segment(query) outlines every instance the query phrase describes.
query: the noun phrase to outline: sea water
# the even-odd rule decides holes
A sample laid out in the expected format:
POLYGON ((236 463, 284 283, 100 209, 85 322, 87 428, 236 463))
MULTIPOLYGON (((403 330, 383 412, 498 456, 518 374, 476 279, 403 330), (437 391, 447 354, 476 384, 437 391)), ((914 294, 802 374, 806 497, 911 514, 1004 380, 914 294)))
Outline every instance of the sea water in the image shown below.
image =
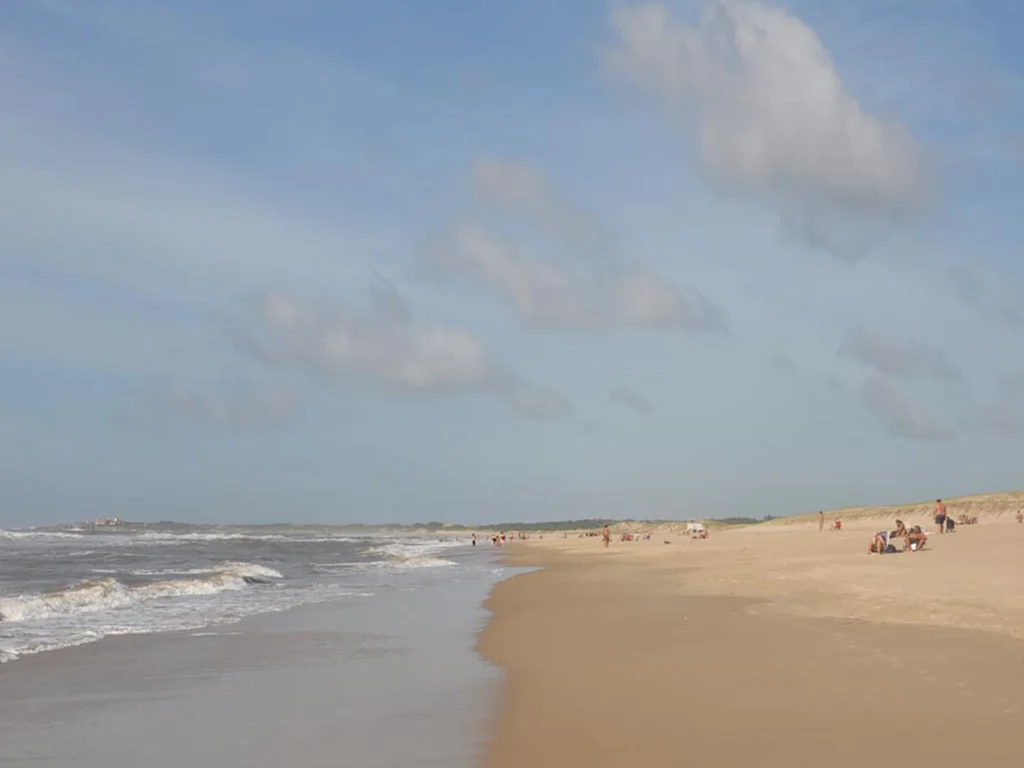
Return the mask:
POLYGON ((488 549, 470 547, 468 539, 369 534, 319 527, 225 527, 139 526, 110 530, 83 527, 0 532, 0 653, 7 663, 0 666, 0 762, 9 765, 232 765, 469 766, 476 762, 496 700, 497 671, 475 656, 474 637, 487 618, 480 604, 494 583, 508 575, 488 549))

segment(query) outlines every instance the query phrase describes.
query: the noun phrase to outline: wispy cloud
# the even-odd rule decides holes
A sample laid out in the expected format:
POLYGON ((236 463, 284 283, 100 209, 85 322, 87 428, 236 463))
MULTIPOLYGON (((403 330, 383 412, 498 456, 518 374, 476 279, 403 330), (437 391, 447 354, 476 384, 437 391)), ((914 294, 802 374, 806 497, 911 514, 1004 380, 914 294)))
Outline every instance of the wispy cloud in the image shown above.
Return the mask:
POLYGON ((1003 393, 1009 396, 1024 396, 1024 368, 1019 368, 1009 373, 1003 378, 1001 386, 1003 393))
POLYGON ((799 367, 787 356, 780 353, 775 353, 771 358, 770 363, 773 369, 779 374, 789 378, 798 379, 802 378, 802 373, 799 367))
POLYGON ((859 329, 850 333, 840 346, 838 352, 840 357, 856 361, 885 375, 903 378, 931 378, 941 380, 956 380, 962 377, 962 371, 951 362, 943 351, 934 345, 910 340, 891 339, 873 331, 859 329))
POLYGON ((495 361, 480 339, 462 328, 413 322, 406 314, 401 317, 362 313, 347 307, 308 302, 282 293, 264 295, 256 302, 254 323, 234 331, 240 347, 271 367, 307 372, 342 394, 361 396, 391 396, 442 395, 478 393, 501 398, 518 415, 537 421, 554 421, 572 417, 571 403, 562 395, 550 389, 535 387, 495 361))
POLYGON ((385 283, 381 283, 378 279, 378 282, 371 283, 370 290, 371 306, 377 315, 387 321, 404 324, 411 323, 413 319, 412 311, 408 303, 392 285, 385 283))
POLYGON ((186 424, 192 426, 237 432, 247 432, 278 428, 289 422, 298 412, 302 403, 302 397, 295 391, 277 387, 191 387, 175 384, 146 399, 132 413, 133 420, 140 425, 157 425, 186 424))
POLYGON ((469 278, 511 302, 521 320, 534 326, 603 329, 641 329, 719 331, 726 327, 720 310, 696 290, 677 287, 645 267, 593 267, 574 270, 528 256, 506 238, 500 238, 477 224, 465 224, 454 228, 428 248, 424 261, 430 273, 438 276, 459 275, 469 278))
POLYGON ((529 420, 545 422, 553 422, 573 419, 575 414, 571 403, 563 394, 551 389, 526 386, 521 384, 506 389, 504 395, 509 405, 516 414, 529 420))
POLYGON ((1024 437, 1024 409, 1012 406, 1008 403, 1000 403, 987 408, 981 415, 981 426, 988 431, 1013 437, 1024 437))
POLYGON ((1024 327, 1024 314, 1012 304, 1010 300, 1001 296, 990 286, 983 281, 976 272, 965 267, 951 267, 947 272, 947 276, 958 298, 981 317, 1009 327, 1024 327))
POLYGON ((944 440, 954 436, 953 430, 935 420, 921 408, 907 399, 889 382, 877 376, 869 376, 862 383, 859 389, 860 400, 873 411, 893 436, 924 440, 944 440))
POLYGON ((631 389, 623 386, 617 386, 609 389, 609 399, 613 402, 619 403, 633 410, 640 415, 647 416, 651 414, 654 410, 653 405, 650 401, 638 393, 631 389))
POLYGON ((534 166, 521 162, 491 158, 478 158, 473 164, 472 179, 475 192, 483 202, 493 206, 506 215, 522 218, 537 229, 569 246, 580 249, 583 255, 592 256, 607 246, 610 236, 596 215, 586 210, 556 187, 548 175, 534 166))
POLYGON ((811 244, 845 257, 857 256, 892 222, 925 210, 930 198, 930 183, 922 150, 902 126, 868 114, 846 89, 828 53, 812 29, 785 10, 760 3, 710 1, 696 25, 675 17, 667 4, 649 2, 612 11, 611 23, 617 39, 605 59, 612 74, 652 98, 671 119, 683 128, 699 164, 710 180, 723 190, 760 199, 777 209, 784 224, 811 244))

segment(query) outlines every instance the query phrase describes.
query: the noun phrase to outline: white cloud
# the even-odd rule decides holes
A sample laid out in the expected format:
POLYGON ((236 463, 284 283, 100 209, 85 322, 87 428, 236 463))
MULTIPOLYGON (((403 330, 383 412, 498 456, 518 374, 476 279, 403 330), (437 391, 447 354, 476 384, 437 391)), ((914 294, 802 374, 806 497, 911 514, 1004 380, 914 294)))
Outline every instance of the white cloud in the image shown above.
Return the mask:
POLYGON ((472 176, 474 189, 480 199, 508 215, 520 217, 540 230, 569 245, 592 250, 605 247, 608 236, 596 216, 579 206, 556 187, 546 173, 530 165, 520 162, 481 158, 474 162, 472 176))
POLYGON ((398 394, 444 392, 494 387, 500 374, 480 340, 465 330, 441 326, 393 323, 340 308, 310 304, 283 294, 269 294, 259 301, 258 312, 264 334, 257 341, 268 359, 280 365, 293 366, 319 374, 340 390, 372 394, 398 394))
POLYGON ((426 251, 425 262, 434 273, 462 275, 477 281, 512 303, 522 321, 542 327, 682 329, 695 330, 721 330, 725 325, 720 311, 697 291, 678 288, 646 268, 626 266, 575 271, 527 256, 511 243, 473 223, 455 227, 426 251))
POLYGON ((961 370, 950 361, 943 351, 934 345, 919 342, 894 340, 868 330, 858 329, 849 334, 839 348, 838 353, 840 357, 854 360, 885 375, 903 378, 931 378, 941 380, 954 380, 962 378, 961 370))
POLYGON ((550 389, 534 387, 494 361, 479 338, 461 328, 415 323, 408 314, 400 317, 363 314, 341 307, 312 304, 281 293, 262 296, 256 307, 256 326, 235 333, 241 347, 274 367, 296 369, 314 375, 344 394, 384 396, 434 395, 475 392, 503 399, 515 414, 535 421, 556 421, 572 417, 572 406, 564 396, 550 389))
POLYGON ((673 120, 685 127, 699 164, 714 184, 738 194, 758 196, 776 206, 784 223, 813 245, 825 247, 843 256, 859 253, 879 228, 894 218, 919 212, 929 202, 929 180, 920 148, 902 126, 868 114, 845 88, 828 53, 813 30, 785 10, 759 3, 712 0, 694 25, 675 17, 665 4, 650 3, 613 10, 610 20, 618 39, 605 57, 609 71, 651 98, 673 120))
POLYGON ((876 376, 869 376, 862 383, 859 390, 860 399, 876 414, 892 435, 902 437, 925 440, 939 440, 951 438, 954 432, 948 427, 936 421, 922 409, 908 400, 890 383, 876 376))
POLYGON ((650 401, 635 391, 623 386, 617 386, 609 389, 609 398, 612 402, 616 402, 626 406, 638 413, 645 416, 650 415, 653 411, 653 406, 650 401))

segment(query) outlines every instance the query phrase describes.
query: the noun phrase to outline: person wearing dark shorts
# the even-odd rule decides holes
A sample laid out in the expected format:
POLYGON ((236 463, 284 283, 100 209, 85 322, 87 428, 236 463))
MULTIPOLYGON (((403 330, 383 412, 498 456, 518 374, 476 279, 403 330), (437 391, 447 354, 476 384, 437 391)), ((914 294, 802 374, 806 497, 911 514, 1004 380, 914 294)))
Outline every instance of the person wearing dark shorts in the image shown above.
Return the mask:
POLYGON ((945 533, 947 514, 946 506, 941 499, 937 499, 936 501, 934 521, 940 533, 945 533))

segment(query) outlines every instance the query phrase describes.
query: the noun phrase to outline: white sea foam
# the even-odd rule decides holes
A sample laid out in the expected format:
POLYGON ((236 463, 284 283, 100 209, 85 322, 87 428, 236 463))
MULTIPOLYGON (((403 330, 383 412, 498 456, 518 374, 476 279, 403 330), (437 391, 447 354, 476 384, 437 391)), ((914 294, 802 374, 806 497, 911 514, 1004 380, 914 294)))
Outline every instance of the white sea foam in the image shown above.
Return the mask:
POLYGON ((278 571, 251 563, 227 563, 222 569, 206 572, 199 578, 158 581, 136 586, 128 586, 114 578, 107 577, 80 582, 48 593, 0 599, 0 621, 15 622, 40 620, 62 615, 110 610, 141 602, 169 598, 216 594, 228 590, 239 590, 256 583, 265 583, 282 577, 278 571))
POLYGON ((282 579, 282 574, 274 569, 251 563, 229 561, 214 566, 185 569, 170 568, 153 570, 149 569, 132 569, 127 573, 137 576, 172 576, 228 573, 258 579, 282 579))
POLYGON ((173 532, 149 531, 138 534, 123 534, 110 537, 119 539, 121 543, 128 545, 158 545, 237 541, 296 543, 342 543, 360 541, 356 537, 341 535, 313 536, 296 533, 291 535, 277 534, 260 534, 248 532, 221 532, 217 531, 172 533, 173 532))
POLYGON ((84 534, 73 532, 49 531, 25 530, 10 530, 0 529, 0 539, 23 540, 29 540, 80 539, 85 538, 84 534))
POLYGON ((393 560, 402 561, 415 558, 435 556, 447 550, 467 547, 466 542, 449 540, 440 541, 410 537, 390 540, 386 543, 368 547, 363 553, 382 555, 393 560))
POLYGON ((387 559, 363 562, 321 563, 311 563, 309 567, 315 573, 330 575, 341 575, 354 572, 380 571, 399 572, 410 569, 447 567, 456 566, 457 562, 449 559, 427 556, 402 555, 387 559))
POLYGON ((224 632, 204 631, 202 632, 192 632, 190 636, 195 637, 225 636, 237 636, 243 633, 236 631, 224 632))
POLYGON ((0 531, 0 548, 16 554, 0 564, 0 663, 26 655, 93 642, 110 635, 173 631, 218 632, 217 626, 232 623, 254 614, 279 611, 303 604, 371 597, 380 590, 415 588, 449 578, 446 569, 459 573, 453 551, 468 547, 468 541, 440 540, 420 536, 349 534, 321 529, 262 531, 258 529, 90 530, 85 533, 66 530, 0 531), (34 584, 54 584, 45 591, 34 584), (3 566, 13 578, 4 581, 3 566), (215 562, 221 552, 225 561, 215 562))

